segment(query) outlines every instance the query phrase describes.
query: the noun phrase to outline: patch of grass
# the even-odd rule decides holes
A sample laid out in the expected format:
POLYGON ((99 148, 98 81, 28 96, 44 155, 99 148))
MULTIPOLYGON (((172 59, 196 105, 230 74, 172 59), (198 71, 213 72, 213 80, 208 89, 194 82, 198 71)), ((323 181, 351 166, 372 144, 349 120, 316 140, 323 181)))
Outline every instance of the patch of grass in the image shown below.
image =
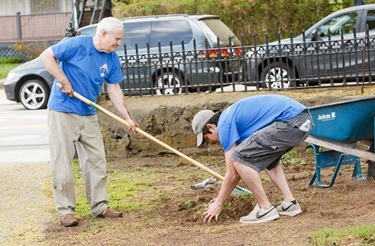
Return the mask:
MULTIPOLYGON (((199 182, 209 177, 209 174, 190 164, 182 163, 178 160, 171 160, 164 162, 163 160, 158 163, 149 164, 149 163, 138 165, 135 164, 130 167, 125 167, 115 162, 108 162, 107 170, 108 174, 107 179, 107 188, 109 199, 109 204, 113 209, 127 213, 135 212, 145 214, 144 219, 156 222, 161 219, 157 213, 152 212, 164 207, 172 201, 179 204, 179 211, 194 211, 198 214, 202 213, 200 204, 205 200, 194 200, 186 201, 181 192, 189 188, 189 182, 199 182), (166 189, 160 187, 165 183, 174 184, 166 189), (178 197, 172 194, 178 192, 178 197), (194 181, 191 180, 194 176, 194 181)), ((89 204, 85 195, 84 182, 82 176, 78 159, 72 163, 72 168, 75 186, 76 200, 77 205, 75 215, 77 219, 87 219, 90 226, 88 233, 96 234, 101 231, 101 226, 96 224, 91 225, 92 217, 89 204)), ((225 168, 225 164, 212 159, 208 161, 213 165, 219 165, 211 168, 218 169, 221 174, 222 172, 221 168, 225 168)), ((53 196, 51 192, 45 193, 49 196, 53 196)), ((204 165, 210 166, 209 163, 204 165)), ((205 197, 201 199, 209 199, 205 197)))
MULTIPOLYGON (((144 192, 157 189, 151 184, 160 178, 153 168, 146 167, 135 167, 131 172, 127 170, 123 171, 113 171, 109 167, 107 181, 107 189, 111 208, 125 212, 136 210, 148 210, 152 209, 156 200, 167 200, 171 198, 162 197, 157 193, 152 193, 154 196, 144 198, 143 196, 144 192)), ((76 208, 75 215, 78 219, 87 218, 91 218, 90 206, 85 195, 85 189, 78 159, 75 159, 72 164, 72 168, 75 186, 76 200, 76 208)), ((43 191, 46 196, 53 197, 50 181, 44 187, 43 191)), ((93 231, 97 231, 95 228, 93 231)))
POLYGON ((0 64, 0 79, 5 79, 10 71, 15 68, 19 66, 20 65, 22 64, 19 63, 9 63, 5 64, 0 64))
POLYGON ((100 232, 104 226, 102 221, 98 220, 92 220, 90 224, 90 230, 92 234, 96 234, 100 232))
POLYGON ((363 225, 359 226, 353 227, 348 227, 340 230, 336 230, 327 228, 324 228, 316 232, 311 233, 309 237, 311 245, 348 245, 352 242, 360 242, 367 245, 371 245, 375 243, 375 225, 363 225))
POLYGON ((163 194, 159 195, 155 200, 156 202, 156 200, 165 201, 170 201, 172 198, 170 196, 163 194))
MULTIPOLYGON (((123 211, 129 211, 142 208, 146 206, 145 202, 135 201, 130 201, 127 199, 134 197, 135 193, 140 194, 145 191, 145 187, 149 186, 148 181, 144 180, 137 175, 134 177, 134 173, 148 173, 150 172, 149 168, 140 168, 135 170, 132 174, 124 172, 111 172, 108 176, 107 185, 107 189, 110 202, 110 206, 115 209, 123 211)), ((84 182, 82 177, 78 159, 73 161, 73 173, 75 185, 76 197, 77 208, 76 209, 76 214, 77 218, 91 217, 90 206, 86 198, 85 193, 84 182)))
POLYGON ((301 168, 301 166, 306 166, 306 160, 302 158, 300 154, 297 151, 297 149, 292 149, 294 150, 291 150, 282 156, 281 161, 280 159, 280 164, 284 166, 285 167, 294 168, 292 169, 297 169, 297 170, 301 168))
POLYGON ((196 207, 199 204, 195 201, 190 201, 183 203, 179 205, 179 209, 180 211, 185 210, 190 210, 196 207))

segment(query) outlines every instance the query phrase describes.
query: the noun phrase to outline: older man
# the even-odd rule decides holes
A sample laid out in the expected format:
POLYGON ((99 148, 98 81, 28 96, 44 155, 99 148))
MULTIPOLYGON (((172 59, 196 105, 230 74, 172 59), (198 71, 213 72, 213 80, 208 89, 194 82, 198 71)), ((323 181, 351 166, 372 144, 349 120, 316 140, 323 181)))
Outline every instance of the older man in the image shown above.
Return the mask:
POLYGON ((53 193, 57 212, 60 217, 61 224, 68 227, 77 225, 78 221, 74 216, 76 204, 72 170, 71 165, 75 152, 74 144, 78 154, 84 180, 86 195, 89 202, 93 217, 107 217, 112 218, 121 217, 122 213, 109 208, 106 186, 106 160, 104 147, 95 109, 72 97, 74 90, 90 100, 94 101, 99 96, 104 80, 107 84, 107 91, 112 102, 121 115, 129 124, 132 131, 139 126, 131 115, 125 103, 123 94, 119 84, 123 79, 120 62, 115 50, 121 42, 124 32, 123 24, 117 18, 109 17, 102 19, 98 24, 95 36, 80 36, 68 39, 50 47, 41 54, 40 58, 46 68, 56 79, 52 88, 48 106, 49 110, 48 115, 49 138, 51 161, 53 193), (59 82, 61 89, 55 85, 59 82))

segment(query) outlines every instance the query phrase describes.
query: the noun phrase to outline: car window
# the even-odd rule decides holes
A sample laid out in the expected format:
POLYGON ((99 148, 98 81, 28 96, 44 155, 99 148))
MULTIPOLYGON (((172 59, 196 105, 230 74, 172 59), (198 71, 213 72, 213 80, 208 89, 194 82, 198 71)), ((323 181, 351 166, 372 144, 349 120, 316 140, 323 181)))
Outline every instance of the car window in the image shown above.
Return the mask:
POLYGON ((220 46, 230 46, 229 43, 229 37, 231 37, 232 45, 233 46, 237 46, 241 45, 241 43, 237 37, 235 35, 221 20, 217 19, 205 19, 201 21, 200 22, 200 23, 207 37, 211 44, 213 44, 213 48, 218 46, 217 42, 217 38, 219 38, 220 44, 220 46))
POLYGON ((96 27, 98 26, 94 25, 96 26, 92 26, 90 27, 84 28, 81 30, 79 30, 80 34, 81 35, 90 36, 94 36, 96 31, 96 27))
POLYGON ((125 23, 124 28, 125 28, 124 37, 122 41, 121 45, 118 46, 117 50, 123 50, 124 46, 124 42, 126 45, 127 50, 130 50, 135 49, 135 44, 138 44, 138 49, 143 49, 147 47, 147 43, 151 42, 150 41, 150 32, 151 26, 150 22, 139 22, 135 23, 125 23))
POLYGON ((358 16, 358 12, 352 12, 337 16, 331 19, 319 27, 317 30, 320 37, 327 37, 329 32, 333 35, 340 35, 342 30, 344 35, 345 34, 352 33, 357 21, 358 16))
POLYGON ((171 40, 173 45, 180 45, 182 41, 186 44, 192 41, 193 35, 190 25, 187 21, 183 20, 167 20, 163 21, 152 21, 151 42, 151 47, 158 47, 158 42, 160 42, 162 46, 169 46, 171 40))
POLYGON ((375 10, 369 10, 367 14, 366 21, 366 25, 368 25, 369 29, 370 30, 375 29, 375 10))

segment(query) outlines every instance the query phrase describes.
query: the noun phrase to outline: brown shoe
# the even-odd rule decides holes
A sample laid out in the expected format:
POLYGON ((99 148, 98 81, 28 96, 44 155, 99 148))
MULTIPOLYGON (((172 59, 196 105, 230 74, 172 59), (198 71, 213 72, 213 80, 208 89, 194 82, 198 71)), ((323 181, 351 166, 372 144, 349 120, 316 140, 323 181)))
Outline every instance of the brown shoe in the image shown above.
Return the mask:
POLYGON ((108 207, 97 217, 106 218, 115 218, 122 217, 122 212, 118 212, 108 207))
POLYGON ((78 225, 78 220, 74 218, 75 217, 71 214, 67 214, 62 216, 61 215, 60 220, 61 224, 66 227, 70 227, 78 225))

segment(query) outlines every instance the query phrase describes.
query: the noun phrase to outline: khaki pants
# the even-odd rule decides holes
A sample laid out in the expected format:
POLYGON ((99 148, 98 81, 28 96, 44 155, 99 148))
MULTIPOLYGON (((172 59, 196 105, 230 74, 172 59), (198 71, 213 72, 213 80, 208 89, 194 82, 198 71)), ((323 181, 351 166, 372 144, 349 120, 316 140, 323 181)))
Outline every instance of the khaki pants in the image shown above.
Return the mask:
POLYGON ((107 177, 106 170, 106 164, 104 146, 96 115, 82 116, 74 114, 57 112, 49 109, 48 116, 49 139, 51 162, 53 192, 56 209, 60 216, 67 214, 75 214, 76 202, 73 176, 72 169, 72 163, 75 153, 75 145, 79 159, 82 174, 87 198, 90 204, 93 217, 100 215, 108 206, 108 197, 106 187, 106 181, 107 177))

